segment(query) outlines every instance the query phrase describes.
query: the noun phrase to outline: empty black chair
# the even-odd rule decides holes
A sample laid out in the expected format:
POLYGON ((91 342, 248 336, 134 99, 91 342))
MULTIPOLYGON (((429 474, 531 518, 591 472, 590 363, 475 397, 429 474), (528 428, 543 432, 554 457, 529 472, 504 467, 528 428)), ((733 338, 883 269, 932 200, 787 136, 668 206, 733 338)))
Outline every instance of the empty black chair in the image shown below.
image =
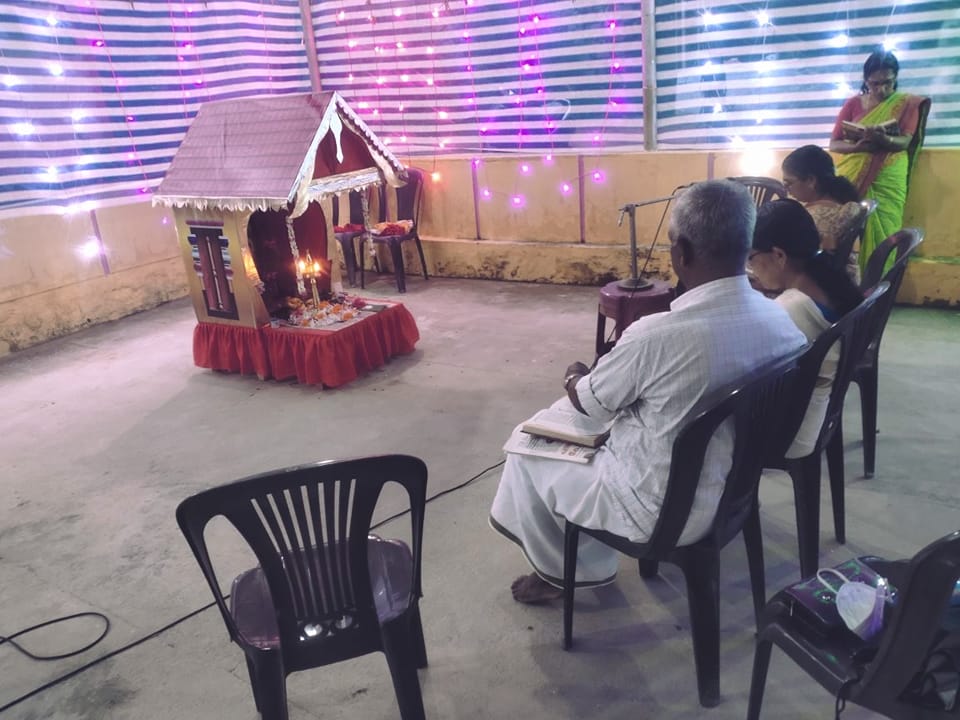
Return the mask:
MULTIPOLYGON (((349 223, 350 229, 339 231, 335 229, 340 226, 340 212, 339 212, 341 196, 336 197, 333 201, 332 217, 335 236, 341 247, 344 259, 348 280, 351 286, 356 286, 356 269, 358 258, 355 247, 355 239, 361 237, 366 231, 367 218, 364 209, 366 197, 366 190, 348 192, 349 204, 349 218, 348 223, 343 223, 345 228, 349 223)), ((363 263, 362 253, 359 257, 359 263, 363 263)))
POLYGON ((845 542, 844 480, 842 432, 842 413, 845 396, 857 365, 863 357, 879 308, 878 303, 889 287, 883 282, 859 306, 821 333, 798 363, 798 377, 795 388, 796 394, 790 404, 791 438, 800 427, 815 389, 824 358, 835 344, 839 344, 839 356, 825 417, 813 450, 806 456, 791 458, 769 454, 765 467, 786 470, 791 477, 795 499, 801 576, 806 577, 816 572, 819 560, 819 534, 821 459, 825 450, 827 457, 836 537, 839 542, 845 542))
MULTIPOLYGON (((360 252, 362 258, 365 240, 369 238, 374 243, 385 244, 389 247, 398 289, 402 293, 406 291, 405 274, 402 247, 403 242, 413 240, 416 245, 424 277, 428 280, 428 273, 422 245, 418 230, 423 191, 424 171, 409 166, 406 171, 406 184, 396 189, 397 219, 412 222, 410 231, 399 233, 388 233, 360 235, 360 252)), ((379 192, 380 222, 386 222, 387 210, 387 201, 386 186, 380 185, 379 192)), ((364 269, 361 263, 361 287, 364 287, 364 269)))
POLYGON ((735 386, 723 389, 706 399, 674 442, 667 490, 655 529, 646 543, 636 543, 610 533, 582 527, 568 521, 565 527, 563 648, 571 648, 576 562, 580 532, 587 534, 638 560, 641 576, 655 576, 659 560, 679 565, 686 579, 700 704, 709 708, 719 703, 719 551, 743 530, 748 558, 755 611, 759 613, 765 601, 763 557, 757 493, 765 446, 785 444, 783 429, 778 422, 789 395, 800 351, 755 372, 735 386), (676 545, 689 517, 708 444, 717 428, 728 419, 732 421, 735 436, 732 464, 713 525, 705 537, 689 546, 676 545))
POLYGON ((923 231, 913 228, 907 228, 899 231, 885 240, 876 249, 869 259, 860 286, 866 293, 883 280, 890 284, 890 290, 881 302, 883 306, 866 351, 853 376, 853 382, 857 383, 860 393, 863 437, 864 476, 870 477, 874 476, 877 426, 879 348, 885 328, 904 277, 910 257, 923 241, 923 231), (894 266, 884 275, 883 270, 890 255, 895 249, 896 253, 894 266))
MULTIPOLYGON (((916 682, 932 651, 947 634, 942 622, 960 572, 960 532, 955 532, 925 547, 907 563, 869 563, 880 575, 888 577, 897 590, 897 602, 889 614, 877 648, 875 639, 872 647, 844 628, 826 635, 815 631, 792 611, 792 602, 784 592, 778 593, 763 610, 757 636, 747 720, 757 720, 760 715, 772 646, 779 646, 792 660, 829 692, 848 701, 895 720, 934 720, 959 717, 960 709, 948 711, 924 705, 916 690, 916 682)), ((777 711, 768 714, 775 718, 777 711)))
POLYGON ((177 509, 177 520, 205 576, 231 637, 245 652, 256 707, 265 719, 287 719, 286 675, 381 650, 386 655, 403 720, 423 720, 424 713, 417 670, 427 665, 418 601, 421 595, 420 562, 427 470, 421 459, 395 455, 343 461, 329 461, 266 473, 207 490, 184 500, 177 509), (204 540, 204 529, 212 518, 223 515, 238 531, 256 555, 259 566, 240 574, 233 582, 228 608, 204 540), (409 498, 412 524, 411 544, 369 536, 371 518, 382 488, 391 482, 403 486, 409 498))
POLYGON ((739 176, 737 177, 729 177, 728 180, 734 181, 745 185, 750 192, 754 199, 758 208, 762 205, 776 199, 784 199, 788 197, 788 192, 785 186, 779 181, 772 178, 752 176, 739 176))

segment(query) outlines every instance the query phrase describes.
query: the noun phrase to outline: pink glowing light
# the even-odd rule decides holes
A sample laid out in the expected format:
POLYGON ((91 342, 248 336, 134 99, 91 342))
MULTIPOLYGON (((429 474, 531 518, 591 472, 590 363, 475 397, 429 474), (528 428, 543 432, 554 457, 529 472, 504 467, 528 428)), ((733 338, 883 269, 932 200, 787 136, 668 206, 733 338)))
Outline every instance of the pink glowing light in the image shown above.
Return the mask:
POLYGON ((564 182, 561 186, 561 190, 562 194, 567 195, 571 192, 572 189, 570 184, 566 182, 564 182))
POLYGON ((608 22, 608 27, 611 31, 612 30, 616 29, 617 25, 615 20, 612 20, 608 22))
POLYGON ((98 39, 93 42, 93 46, 98 47, 103 47, 105 43, 102 39, 98 39))
POLYGON ((601 171, 597 170, 592 173, 592 179, 596 182, 600 182, 604 179, 603 175, 601 171))
POLYGON ((478 168, 480 164, 480 159, 478 158, 473 158, 471 162, 474 168, 478 168))
POLYGON ((544 162, 548 164, 552 163, 553 159, 553 155, 552 154, 548 154, 544 156, 544 162))
POLYGON ((486 199, 487 199, 491 198, 492 194, 490 190, 486 188, 482 188, 481 195, 486 199))
POLYGON ((540 22, 540 18, 539 15, 534 15, 532 18, 532 22, 536 24, 540 22))
POLYGON ((522 195, 515 195, 511 197, 511 202, 514 207, 521 207, 524 203, 524 199, 522 195))
POLYGON ((521 173, 526 174, 530 173, 530 167, 528 164, 524 163, 520 166, 521 173))

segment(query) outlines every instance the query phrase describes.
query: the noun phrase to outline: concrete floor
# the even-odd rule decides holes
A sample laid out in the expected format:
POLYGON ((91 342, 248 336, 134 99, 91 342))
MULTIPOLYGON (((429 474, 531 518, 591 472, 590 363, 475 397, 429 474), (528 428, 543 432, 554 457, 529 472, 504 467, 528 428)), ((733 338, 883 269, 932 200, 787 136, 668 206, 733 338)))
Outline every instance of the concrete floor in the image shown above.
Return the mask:
MULTIPOLYGON (((174 521, 176 503, 193 492, 252 473, 318 459, 396 452, 419 455, 430 467, 430 494, 460 483, 501 459, 501 446, 513 425, 557 397, 567 363, 592 357, 597 290, 588 288, 411 278, 405 301, 416 317, 422 337, 417 351, 342 389, 328 390, 198 370, 191 362, 192 308, 183 300, 20 353, 0 363, 0 456, 3 520, 0 530, 0 635, 66 613, 95 610, 108 614, 113 627, 104 642, 77 658, 38 664, 0 645, 0 706, 211 601, 209 593, 174 521)), ((626 560, 616 586, 578 593, 574 652, 560 650, 560 606, 528 607, 513 603, 507 585, 527 568, 517 549, 488 530, 485 519, 500 474, 492 470, 464 489, 428 505, 425 537, 423 614, 430 667, 420 675, 428 718, 744 718, 753 646, 753 624, 743 545, 736 541, 724 551, 722 575, 722 704, 709 712, 697 704, 686 597, 680 573, 668 566, 659 580, 642 581, 626 560)), ((856 391, 847 414, 848 545, 834 543, 828 506, 824 503, 823 565, 865 552, 900 558, 958 527, 957 417, 960 314, 946 310, 898 309, 891 319, 882 350, 878 475, 863 480, 856 391)), ((75 719, 257 719, 241 652, 229 643, 220 617, 211 610, 16 706, 5 717, 75 719)), ((378 654, 289 678, 290 718, 397 718, 394 697, 383 656, 378 654)), ((787 480, 775 476, 764 481, 761 495, 769 589, 797 578, 792 498, 787 480)), ((766 717, 821 718, 831 714, 834 700, 776 652, 767 688, 766 717)), ((90 640, 97 626, 79 621, 25 641, 36 652, 63 652, 90 640)), ((216 527, 213 540, 224 552, 223 578, 250 562, 224 527, 216 527)), ((366 294, 391 298, 394 287, 383 275, 366 294)), ((402 520, 383 528, 402 535, 402 520)), ((843 717, 870 716, 853 707, 843 717)), ((397 506, 387 497, 382 517, 397 506)))

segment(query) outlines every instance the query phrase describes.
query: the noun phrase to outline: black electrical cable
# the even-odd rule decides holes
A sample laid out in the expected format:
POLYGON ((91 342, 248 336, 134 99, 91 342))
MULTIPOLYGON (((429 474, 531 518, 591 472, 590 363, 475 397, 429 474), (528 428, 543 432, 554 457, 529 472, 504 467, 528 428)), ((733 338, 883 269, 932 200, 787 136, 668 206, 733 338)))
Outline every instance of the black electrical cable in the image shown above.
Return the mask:
MULTIPOLYGON (((34 660, 55 660, 74 656, 91 648, 102 640, 110 629, 109 619, 105 615, 95 612, 84 612, 51 620, 19 631, 7 637, 0 636, 0 645, 6 642, 34 660), (12 639, 37 629, 82 616, 99 616, 105 623, 105 628, 100 637, 82 648, 65 654, 53 656, 38 656, 27 651, 12 639)), ((215 606, 217 602, 211 602, 126 645, 120 647, 94 660, 48 682, 5 704, 0 707, 0 714, 26 700, 99 664, 160 635, 170 629, 215 606)), ((501 461, 486 468, 462 483, 437 493, 426 499, 427 503, 465 487, 505 462, 501 461)), ((371 530, 377 528, 410 512, 407 508, 371 526, 371 530)))
POLYGON ((106 615, 98 612, 82 612, 46 621, 23 629, 9 636, 0 636, 0 645, 7 643, 26 656, 37 661, 51 661, 65 659, 82 653, 96 645, 108 634, 110 627, 110 622, 106 615), (98 617, 104 622, 104 627, 100 635, 90 643, 78 649, 65 653, 53 655, 40 655, 32 653, 14 640, 14 639, 39 629, 82 617, 98 617))

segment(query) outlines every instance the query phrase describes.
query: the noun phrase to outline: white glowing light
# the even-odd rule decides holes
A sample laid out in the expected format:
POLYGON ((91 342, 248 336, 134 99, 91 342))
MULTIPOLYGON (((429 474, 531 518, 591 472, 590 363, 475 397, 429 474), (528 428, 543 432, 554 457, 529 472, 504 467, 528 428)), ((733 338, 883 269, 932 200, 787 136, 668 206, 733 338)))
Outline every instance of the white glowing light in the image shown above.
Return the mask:
POLYGON ((762 27, 772 24, 768 12, 764 10, 761 10, 756 13, 756 18, 758 25, 762 27))
POLYGON ((734 147, 744 147, 746 144, 742 137, 738 135, 736 135, 731 138, 731 145, 734 147))
POLYGON ((59 77, 63 75, 64 71, 63 67, 58 63, 53 63, 48 66, 49 71, 53 76, 59 77))
POLYGON ((83 120, 86 116, 85 111, 78 109, 74 109, 71 114, 71 118, 73 123, 77 123, 83 120))
POLYGON ((774 169, 776 164, 776 159, 774 153, 770 148, 759 145, 747 145, 741 154, 740 163, 741 172, 745 175, 752 176, 769 176, 774 169))
POLYGON ((772 65, 771 61, 767 60, 759 60, 756 65, 758 73, 763 74, 768 73, 772 70, 772 65))
POLYGON ((701 17, 705 26, 709 26, 716 23, 716 16, 708 9, 703 12, 701 17))
POLYGON ((444 120, 448 118, 448 113, 449 112, 442 110, 437 113, 439 119, 444 120))
POLYGON ((13 75, 8 74, 4 76, 3 81, 4 85, 8 88, 14 87, 19 84, 19 80, 13 75))
POLYGON ((101 242, 95 237, 91 237, 78 248, 78 253, 83 259, 91 260, 99 256, 101 252, 101 242))
POLYGON ((839 33, 831 38, 830 43, 833 47, 840 48, 846 47, 849 42, 849 37, 844 33, 839 33))
POLYGON ((58 175, 58 168, 54 166, 50 166, 41 171, 41 176, 49 182, 56 182, 58 175))
POLYGON ((14 134, 20 136, 26 136, 34 133, 35 129, 32 123, 28 121, 15 123, 10 126, 10 131, 14 134))
POLYGON ((890 38, 886 38, 883 42, 883 46, 884 50, 888 52, 892 52, 897 51, 897 40, 890 38))
POLYGON ((53 27, 57 26, 58 22, 56 18, 56 17, 51 14, 46 17, 46 21, 49 26, 53 27))
POLYGON ((722 104, 718 103, 717 103, 713 105, 713 114, 719 114, 723 112, 723 108, 722 104))
POLYGON ((852 89, 850 85, 845 81, 839 81, 836 85, 833 95, 837 98, 846 98, 852 94, 852 89))

